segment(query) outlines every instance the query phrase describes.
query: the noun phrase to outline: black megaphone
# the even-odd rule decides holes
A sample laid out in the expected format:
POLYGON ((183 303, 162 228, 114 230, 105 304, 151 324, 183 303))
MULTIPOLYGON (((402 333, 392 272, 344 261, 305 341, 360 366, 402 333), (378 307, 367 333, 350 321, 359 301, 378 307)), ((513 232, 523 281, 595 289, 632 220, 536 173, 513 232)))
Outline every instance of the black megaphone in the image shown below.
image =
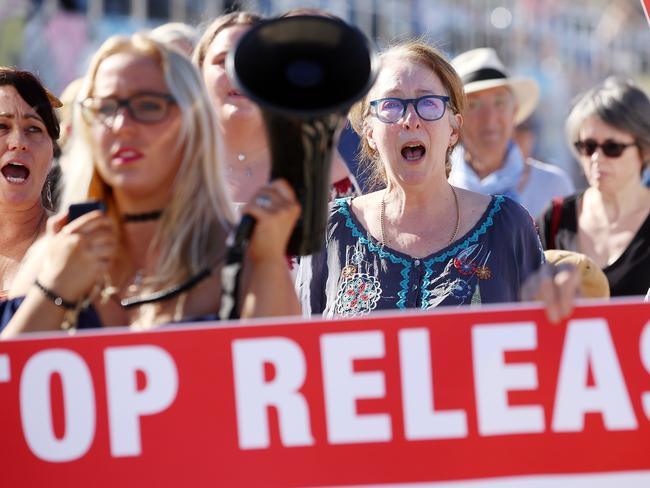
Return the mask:
MULTIPOLYGON (((360 30, 336 19, 317 16, 296 16, 266 21, 254 27, 241 38, 236 48, 229 53, 226 62, 228 74, 241 92, 259 105, 265 121, 272 158, 271 178, 285 178, 292 186, 302 207, 302 213, 289 242, 287 253, 291 255, 307 255, 319 251, 324 243, 329 199, 331 156, 350 107, 367 93, 377 77, 377 56, 370 42, 360 30)), ((238 234, 250 234, 252 227, 243 231, 241 222, 238 234)))

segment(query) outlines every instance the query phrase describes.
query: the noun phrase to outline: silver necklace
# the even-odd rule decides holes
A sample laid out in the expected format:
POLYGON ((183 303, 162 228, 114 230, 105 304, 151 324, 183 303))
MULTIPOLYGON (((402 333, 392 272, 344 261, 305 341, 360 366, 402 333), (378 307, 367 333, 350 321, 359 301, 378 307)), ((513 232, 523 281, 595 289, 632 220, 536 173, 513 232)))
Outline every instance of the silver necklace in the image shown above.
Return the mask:
MULTIPOLYGON (((380 209, 380 243, 382 247, 385 247, 386 241, 385 234, 385 202, 386 190, 381 198, 380 209)), ((460 210, 459 203, 456 190, 454 186, 450 185, 454 198, 455 205, 456 211, 456 221, 455 228, 447 244, 448 245, 452 243, 455 239, 459 230, 460 224, 460 210)))
MULTIPOLYGON (((244 166, 243 170, 244 172, 244 176, 247 178, 252 178, 253 176, 253 170, 254 169, 249 166, 244 166)), ((235 168, 232 164, 228 164, 228 171, 231 175, 235 173, 235 168)), ((246 161, 246 155, 244 154, 238 154, 236 158, 240 161, 246 161)))
MULTIPOLYGON (((243 168, 244 176, 247 178, 252 178, 253 174, 253 169, 249 166, 247 166, 243 168)), ((246 155, 243 153, 238 153, 237 157, 238 161, 243 162, 247 159, 246 155)), ((228 165, 229 173, 233 174, 235 169, 233 165, 228 165)))

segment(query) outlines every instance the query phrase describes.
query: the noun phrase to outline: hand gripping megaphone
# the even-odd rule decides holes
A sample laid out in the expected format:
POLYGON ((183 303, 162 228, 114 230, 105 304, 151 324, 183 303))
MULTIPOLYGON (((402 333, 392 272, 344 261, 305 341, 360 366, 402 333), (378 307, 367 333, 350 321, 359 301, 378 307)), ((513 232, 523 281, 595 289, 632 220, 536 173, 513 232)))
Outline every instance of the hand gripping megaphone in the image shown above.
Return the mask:
MULTIPOLYGON (((266 21, 254 27, 241 38, 236 48, 226 58, 226 69, 237 88, 261 108, 267 131, 272 161, 271 178, 285 178, 293 187, 303 212, 288 243, 288 255, 307 255, 318 251, 324 243, 327 215, 331 155, 350 107, 367 93, 375 80, 377 72, 377 56, 366 36, 356 28, 336 19, 317 16, 296 16, 266 21)), ((252 219, 245 216, 240 224, 235 242, 247 239, 252 231, 252 219)))

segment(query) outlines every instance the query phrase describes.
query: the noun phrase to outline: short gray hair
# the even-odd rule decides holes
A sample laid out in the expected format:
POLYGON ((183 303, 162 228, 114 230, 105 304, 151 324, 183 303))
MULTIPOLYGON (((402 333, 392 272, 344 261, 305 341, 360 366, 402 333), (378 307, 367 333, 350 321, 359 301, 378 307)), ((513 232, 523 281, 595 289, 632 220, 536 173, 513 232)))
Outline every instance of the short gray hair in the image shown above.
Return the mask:
POLYGON ((566 135, 568 143, 575 156, 580 157, 573 145, 578 139, 580 129, 584 121, 589 117, 596 115, 606 124, 616 129, 630 134, 638 145, 642 160, 646 167, 650 162, 650 99, 632 80, 615 77, 609 77, 603 82, 577 97, 566 122, 566 135))

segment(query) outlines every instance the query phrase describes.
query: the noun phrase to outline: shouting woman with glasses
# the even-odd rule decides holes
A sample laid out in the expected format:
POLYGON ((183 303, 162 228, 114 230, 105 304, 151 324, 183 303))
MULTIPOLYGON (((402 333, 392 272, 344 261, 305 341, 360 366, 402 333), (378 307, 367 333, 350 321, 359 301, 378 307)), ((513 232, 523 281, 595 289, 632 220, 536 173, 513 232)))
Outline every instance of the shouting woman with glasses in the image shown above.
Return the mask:
POLYGON ((502 196, 486 196, 452 187, 447 180, 450 169, 450 155, 458 140, 465 100, 462 83, 455 71, 438 51, 420 42, 407 42, 391 48, 381 55, 382 65, 377 81, 364 100, 352 109, 350 116, 353 126, 362 139, 362 157, 375 173, 375 180, 385 188, 357 198, 338 200, 333 206, 328 226, 326 248, 322 253, 303 259, 299 270, 298 283, 304 312, 328 317, 361 315, 378 309, 432 308, 441 305, 476 304, 518 300, 520 284, 543 263, 541 246, 531 219, 520 205, 502 196))
POLYGON ((589 186, 585 191, 553 203, 540 220, 539 227, 545 248, 578 251, 591 257, 603 270, 608 279, 612 296, 629 295, 644 295, 650 286, 650 190, 642 182, 642 171, 650 165, 650 101, 645 93, 628 80, 609 78, 604 82, 580 96, 570 113, 566 123, 567 138, 585 173, 589 186))
MULTIPOLYGON (((139 34, 130 38, 110 38, 95 55, 81 89, 69 157, 71 167, 66 173, 63 206, 92 199, 102 202, 85 214, 76 207, 49 220, 47 233, 20 274, 0 326, 9 322, 2 335, 8 337, 24 331, 65 328, 128 325, 145 328, 162 323, 217 318, 221 291, 220 270, 225 252, 225 240, 232 223, 232 212, 217 161, 216 130, 212 110, 199 73, 185 57, 139 34)), ((284 256, 287 242, 300 210, 292 191, 283 180, 264 186, 243 211, 258 220, 244 265, 242 289, 243 316, 288 315, 300 311, 284 256)))

